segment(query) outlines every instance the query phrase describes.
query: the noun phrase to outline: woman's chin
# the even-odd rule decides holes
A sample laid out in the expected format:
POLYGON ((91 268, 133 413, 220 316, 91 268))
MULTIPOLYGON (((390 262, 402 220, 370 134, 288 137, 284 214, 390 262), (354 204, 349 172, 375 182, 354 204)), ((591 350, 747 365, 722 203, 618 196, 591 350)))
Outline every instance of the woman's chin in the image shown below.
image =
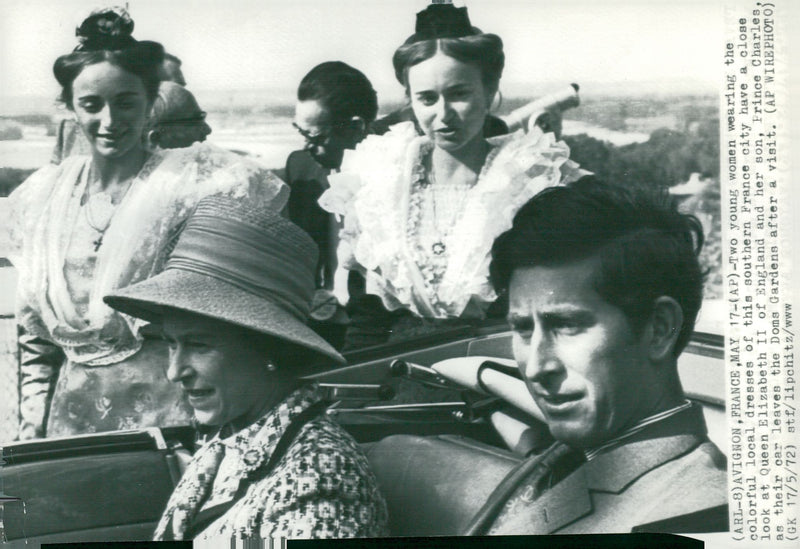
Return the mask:
POLYGON ((201 424, 205 426, 216 426, 221 425, 221 419, 219 414, 214 411, 207 410, 203 410, 195 409, 194 412, 195 419, 201 424))
POLYGON ((458 150, 464 146, 465 142, 457 138, 457 136, 435 136, 433 141, 436 147, 449 152, 453 152, 458 150))
POLYGON ((137 144, 123 143, 113 142, 109 140, 102 140, 98 139, 94 143, 93 149, 96 154, 107 159, 119 159, 127 157, 128 155, 136 153, 138 149, 137 144))
POLYGON ((453 134, 434 134, 432 140, 435 146, 438 148, 451 153, 455 153, 462 150, 466 151, 472 149, 474 145, 483 140, 482 135, 475 135, 467 139, 465 139, 461 133, 455 133, 453 134))

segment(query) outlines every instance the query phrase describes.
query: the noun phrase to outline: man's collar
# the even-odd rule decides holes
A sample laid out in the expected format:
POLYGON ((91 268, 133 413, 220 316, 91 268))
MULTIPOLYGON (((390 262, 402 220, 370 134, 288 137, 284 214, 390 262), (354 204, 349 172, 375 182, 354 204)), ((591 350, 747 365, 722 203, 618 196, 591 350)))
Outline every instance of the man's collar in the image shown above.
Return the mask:
POLYGON ((692 450, 707 439, 707 431, 701 406, 696 404, 676 407, 677 411, 649 423, 635 432, 626 436, 617 437, 617 444, 595 455, 585 466, 589 489, 618 493, 636 479, 665 462, 685 454, 692 450))
POLYGON ((688 399, 684 399, 683 403, 679 405, 647 417, 639 421, 625 431, 601 445, 584 451, 585 456, 587 461, 590 461, 602 453, 607 451, 619 445, 627 439, 632 437, 649 426, 661 421, 665 420, 689 408, 692 404, 688 399))
POLYGON ((621 441, 618 445, 603 452, 545 491, 530 503, 520 505, 528 510, 514 513, 508 513, 501 523, 496 523, 493 533, 500 534, 518 533, 533 534, 550 534, 594 511, 590 491, 619 493, 634 481, 648 472, 665 463, 691 451, 706 439, 702 408, 698 405, 691 405, 678 411, 649 423, 642 429, 621 441))

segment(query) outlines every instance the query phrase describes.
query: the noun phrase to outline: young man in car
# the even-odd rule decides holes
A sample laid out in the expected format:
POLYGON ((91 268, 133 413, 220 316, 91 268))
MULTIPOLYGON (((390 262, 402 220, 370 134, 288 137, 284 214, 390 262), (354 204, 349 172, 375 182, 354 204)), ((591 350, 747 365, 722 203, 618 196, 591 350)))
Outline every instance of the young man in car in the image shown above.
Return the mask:
POLYGON ((514 355, 526 385, 543 414, 556 443, 540 459, 543 465, 520 485, 492 525, 491 533, 565 533, 650 531, 697 532, 727 530, 727 499, 725 458, 707 436, 701 407, 686 400, 678 375, 677 360, 689 340, 702 299, 703 272, 697 258, 703 239, 701 224, 693 217, 679 213, 668 193, 646 188, 624 188, 585 178, 570 185, 548 189, 533 198, 515 216, 512 228, 494 242, 491 276, 498 293, 508 293, 514 355))
POLYGON ((312 236, 320 251, 316 277, 317 291, 312 308, 310 325, 337 348, 342 345, 345 326, 342 312, 332 294, 336 264, 336 238, 338 227, 332 215, 318 205, 317 200, 328 187, 327 175, 340 168, 345 150, 354 148, 367 134, 367 129, 377 115, 377 96, 370 82, 362 72, 340 61, 331 61, 315 66, 302 80, 298 88, 293 125, 306 141, 305 148, 291 153, 287 160, 284 177, 291 190, 287 208, 290 219, 312 236))

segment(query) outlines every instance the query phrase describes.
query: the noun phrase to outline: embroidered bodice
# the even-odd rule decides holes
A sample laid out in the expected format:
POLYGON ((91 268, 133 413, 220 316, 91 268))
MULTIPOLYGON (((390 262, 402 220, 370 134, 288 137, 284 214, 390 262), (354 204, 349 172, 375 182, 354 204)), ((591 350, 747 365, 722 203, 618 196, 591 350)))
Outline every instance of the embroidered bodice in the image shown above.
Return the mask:
POLYGON ((323 208, 344 218, 338 253, 340 267, 362 271, 367 277, 367 293, 379 295, 389 311, 405 307, 420 317, 433 318, 480 316, 486 304, 497 298, 488 280, 489 254, 494 239, 510 227, 514 213, 541 189, 576 179, 584 173, 569 157, 569 148, 550 134, 526 134, 522 132, 489 139, 490 151, 474 185, 431 183, 425 165, 433 145, 426 137, 417 135, 412 123, 401 123, 382 136, 370 136, 353 151, 346 152, 340 173, 329 176, 330 188, 318 201, 323 208))

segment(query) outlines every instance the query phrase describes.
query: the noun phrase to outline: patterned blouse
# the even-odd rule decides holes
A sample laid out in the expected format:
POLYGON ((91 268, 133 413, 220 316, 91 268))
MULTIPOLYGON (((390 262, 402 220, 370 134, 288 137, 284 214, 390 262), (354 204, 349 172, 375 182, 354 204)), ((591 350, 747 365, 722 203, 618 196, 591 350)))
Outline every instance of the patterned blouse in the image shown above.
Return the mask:
POLYGON ((316 387, 310 386, 296 391, 254 424, 226 438, 214 437, 197 451, 171 497, 154 535, 155 540, 185 539, 188 529, 199 512, 230 501, 245 486, 244 495, 223 514, 197 535, 196 539, 219 538, 329 538, 374 537, 386 534, 387 513, 385 504, 366 458, 352 437, 324 414, 305 424, 267 477, 253 480, 254 473, 268 462, 278 442, 294 418, 321 399, 316 387))

